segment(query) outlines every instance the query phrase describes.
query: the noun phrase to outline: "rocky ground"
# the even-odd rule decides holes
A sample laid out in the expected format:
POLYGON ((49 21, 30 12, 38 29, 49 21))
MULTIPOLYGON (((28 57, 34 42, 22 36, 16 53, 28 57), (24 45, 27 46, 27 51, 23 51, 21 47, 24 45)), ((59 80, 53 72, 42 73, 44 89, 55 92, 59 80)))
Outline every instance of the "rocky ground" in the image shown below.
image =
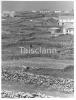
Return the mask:
POLYGON ((17 92, 3 90, 1 94, 2 94, 2 98, 47 98, 48 97, 49 98, 53 96, 48 96, 39 92, 40 93, 35 93, 31 94, 29 93, 19 92, 15 93, 17 92))
MULTIPOLYGON (((2 80, 4 80, 10 82, 10 81, 13 82, 19 82, 21 85, 23 81, 24 84, 36 85, 34 86, 40 87, 44 87, 48 89, 49 88, 55 89, 56 91, 63 92, 66 94, 72 94, 74 91, 74 80, 69 78, 63 79, 65 78, 56 77, 58 78, 51 76, 39 75, 27 72, 28 71, 24 71, 24 69, 20 70, 16 70, 12 71, 12 70, 3 69, 2 72, 2 80)), ((15 98, 16 97, 21 98, 24 97, 22 98, 29 97, 34 97, 33 94, 23 93, 21 92, 13 94, 11 93, 12 91, 11 92, 7 91, 3 91, 2 89, 2 97, 5 98, 3 97, 7 98, 5 97, 13 98, 11 97, 15 98), (13 95, 10 95, 11 94, 13 95)), ((41 95, 37 95, 38 97, 41 95)), ((43 97, 42 94, 41 96, 43 97)))

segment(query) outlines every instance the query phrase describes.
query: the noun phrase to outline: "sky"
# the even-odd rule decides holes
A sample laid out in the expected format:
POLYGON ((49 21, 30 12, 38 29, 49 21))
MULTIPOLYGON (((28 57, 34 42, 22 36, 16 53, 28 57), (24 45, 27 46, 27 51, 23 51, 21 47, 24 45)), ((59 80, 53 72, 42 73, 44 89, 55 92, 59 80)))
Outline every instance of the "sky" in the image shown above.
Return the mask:
POLYGON ((65 10, 69 10, 73 9, 74 6, 73 1, 2 1, 2 11, 7 11, 5 10, 10 11, 20 11, 24 10, 22 11, 31 10, 35 10, 46 9, 50 9, 51 11, 56 10, 61 10, 61 11, 65 10))

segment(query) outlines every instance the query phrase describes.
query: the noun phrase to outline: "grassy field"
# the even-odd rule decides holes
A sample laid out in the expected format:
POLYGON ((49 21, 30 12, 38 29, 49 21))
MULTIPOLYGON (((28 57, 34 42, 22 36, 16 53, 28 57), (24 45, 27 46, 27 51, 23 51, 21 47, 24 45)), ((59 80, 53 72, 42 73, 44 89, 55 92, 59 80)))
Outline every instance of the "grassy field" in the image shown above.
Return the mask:
POLYGON ((3 61, 2 63, 3 67, 6 66, 11 66, 9 67, 14 66, 26 66, 31 67, 31 66, 35 68, 48 68, 59 69, 63 69, 67 66, 69 65, 73 65, 74 64, 73 60, 68 61, 70 60, 58 60, 46 58, 34 57, 36 58, 28 58, 21 60, 23 59, 17 60, 13 60, 3 61))
MULTIPOLYGON (((58 14, 57 16, 53 15, 43 15, 39 14, 39 13, 35 15, 32 13, 22 13, 19 15, 15 16, 15 18, 6 18, 6 19, 2 21, 2 69, 7 69, 12 72, 16 70, 16 68, 25 68, 25 72, 31 73, 37 75, 42 75, 57 78, 59 77, 65 79, 74 79, 74 50, 73 52, 74 46, 74 36, 69 34, 64 35, 61 33, 62 34, 56 37, 52 36, 51 37, 51 32, 48 31, 48 29, 57 25, 56 21, 53 20, 52 17, 58 17, 58 14), (43 48, 47 48, 55 49, 58 51, 54 54, 21 54, 19 47, 23 47, 35 49, 40 47, 43 48), (49 17, 46 17, 47 16, 49 17), (30 21, 31 20, 33 21, 30 21)), ((73 95, 73 93, 71 94, 67 94, 51 88, 50 87, 48 88, 36 86, 35 85, 25 84, 22 81, 21 83, 17 82, 12 82, 8 80, 2 80, 2 90, 18 91, 25 92, 25 93, 28 92, 30 93, 39 91, 48 95, 56 97, 67 97, 73 95)))

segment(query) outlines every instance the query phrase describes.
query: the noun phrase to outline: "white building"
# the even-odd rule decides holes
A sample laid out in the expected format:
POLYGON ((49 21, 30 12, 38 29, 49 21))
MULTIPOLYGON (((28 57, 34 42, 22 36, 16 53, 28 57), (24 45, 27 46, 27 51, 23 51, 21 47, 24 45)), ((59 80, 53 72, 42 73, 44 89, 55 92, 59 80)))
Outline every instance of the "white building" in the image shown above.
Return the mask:
POLYGON ((48 9, 45 9, 38 11, 43 14, 50 13, 50 10, 48 9))
POLYGON ((55 10, 54 13, 61 13, 61 11, 59 10, 55 10))
POLYGON ((74 23, 74 16, 59 16, 59 24, 68 23, 74 23))
POLYGON ((38 12, 36 10, 32 10, 33 14, 34 13, 38 12))
POLYGON ((61 28, 59 27, 50 27, 49 29, 48 27, 48 32, 52 33, 51 34, 50 36, 59 36, 61 33, 61 28))

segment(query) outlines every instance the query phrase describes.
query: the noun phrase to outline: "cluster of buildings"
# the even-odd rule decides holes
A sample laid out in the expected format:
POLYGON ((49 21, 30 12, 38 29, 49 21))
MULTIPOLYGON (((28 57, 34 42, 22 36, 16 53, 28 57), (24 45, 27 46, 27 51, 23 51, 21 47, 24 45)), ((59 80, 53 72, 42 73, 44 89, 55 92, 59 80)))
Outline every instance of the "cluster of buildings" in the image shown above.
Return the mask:
POLYGON ((59 11, 55 11, 54 13, 58 14, 58 17, 54 17, 52 18, 56 21, 57 25, 53 27, 52 26, 49 30, 51 33, 51 35, 58 36, 60 34, 69 34, 74 35, 74 11, 69 11, 71 12, 67 11, 64 11, 63 13, 59 11))
POLYGON ((72 34, 73 36, 74 32, 74 10, 73 9, 70 11, 64 11, 56 10, 52 12, 47 9, 43 10, 40 10, 41 15, 42 14, 46 14, 51 13, 58 15, 58 17, 54 17, 56 16, 52 17, 55 21, 57 25, 53 26, 49 28, 48 29, 49 32, 50 30, 51 34, 51 35, 58 36, 60 34, 72 34))
POLYGON ((58 25, 48 28, 50 29, 47 30, 51 32, 51 35, 58 36, 60 34, 70 34, 74 35, 74 16, 68 16, 64 15, 66 16, 59 16, 58 19, 53 19, 58 21, 57 22, 58 25))

